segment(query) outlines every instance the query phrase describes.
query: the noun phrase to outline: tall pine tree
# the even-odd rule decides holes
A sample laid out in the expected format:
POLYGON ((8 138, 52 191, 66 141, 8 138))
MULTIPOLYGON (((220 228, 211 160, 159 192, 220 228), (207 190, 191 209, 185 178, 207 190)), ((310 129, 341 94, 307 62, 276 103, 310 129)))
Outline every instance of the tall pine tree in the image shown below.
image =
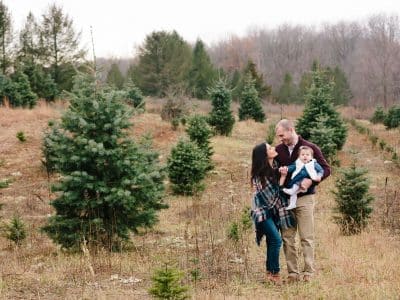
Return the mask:
POLYGON ((175 31, 171 32, 162 31, 154 32, 147 36, 145 40, 144 45, 139 48, 138 63, 132 71, 134 83, 138 86, 145 95, 165 96, 170 89, 174 89, 183 84, 185 88, 187 78, 191 63, 191 50, 189 44, 175 31))
POLYGON ((57 86, 58 91, 67 90, 65 91, 70 91, 73 85, 72 78, 76 73, 75 69, 82 63, 85 55, 85 51, 79 47, 80 37, 80 33, 76 33, 73 24, 73 20, 63 12, 62 8, 52 4, 44 14, 40 26, 42 59, 44 64, 50 65, 52 77, 57 86))
POLYGON ((332 98, 333 86, 333 82, 326 82, 324 73, 320 70, 312 71, 312 84, 306 95, 306 102, 303 114, 298 120, 296 127, 297 131, 303 138, 311 140, 311 130, 320 126, 319 117, 323 117, 327 119, 324 122, 328 128, 332 128, 334 132, 332 139, 338 150, 342 148, 346 140, 347 134, 347 128, 344 123, 339 114, 334 108, 332 98))
POLYGON ((128 239, 130 230, 134 232, 141 227, 151 227, 157 220, 157 211, 167 206, 162 202, 164 176, 158 164, 158 155, 152 151, 147 143, 142 145, 129 138, 126 130, 131 126, 129 119, 131 114, 126 105, 117 97, 120 93, 105 93, 96 88, 94 77, 79 75, 76 79, 68 110, 62 117, 61 129, 57 138, 53 140, 53 158, 56 171, 62 175, 58 184, 53 187, 58 196, 51 203, 57 213, 49 218, 43 229, 53 240, 66 248, 78 247, 83 241, 91 245, 99 245, 111 250, 121 239, 128 239))
POLYGON ((231 133, 235 120, 232 114, 231 107, 231 95, 230 91, 227 87, 225 82, 220 78, 215 84, 209 91, 212 103, 212 110, 209 116, 209 123, 214 129, 217 134, 229 136, 231 133))
POLYGON ((188 80, 189 84, 189 89, 194 97, 201 99, 207 98, 207 92, 210 87, 215 79, 217 74, 212 64, 209 56, 205 48, 204 43, 198 39, 193 50, 192 61, 191 70, 190 68, 188 80))
POLYGON ((244 79, 247 74, 250 74, 251 76, 255 81, 255 87, 258 92, 259 95, 262 99, 272 94, 271 93, 272 88, 265 83, 263 75, 258 73, 256 68, 256 64, 251 60, 249 60, 246 66, 243 71, 243 75, 242 78, 244 79))
POLYGON ((5 73, 6 75, 8 67, 11 65, 11 60, 12 54, 11 45, 13 37, 12 36, 13 32, 12 31, 12 24, 11 15, 9 11, 7 6, 0 0, 0 69, 4 75, 5 73))

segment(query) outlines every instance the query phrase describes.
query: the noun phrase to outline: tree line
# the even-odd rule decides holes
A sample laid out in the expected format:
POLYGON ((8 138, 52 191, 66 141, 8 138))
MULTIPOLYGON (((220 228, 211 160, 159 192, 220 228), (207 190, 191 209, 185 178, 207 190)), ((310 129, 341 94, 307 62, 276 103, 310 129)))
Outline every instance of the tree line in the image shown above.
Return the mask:
MULTIPOLYGON (((324 68, 335 83, 333 103, 340 104, 371 105, 380 102, 385 109, 398 102, 399 93, 400 33, 399 17, 395 15, 374 15, 362 22, 343 22, 318 28, 284 24, 274 29, 254 29, 242 38, 232 36, 208 47, 201 39, 191 45, 175 31, 155 31, 147 35, 124 73, 115 60, 108 69, 103 69, 103 80, 116 89, 121 89, 129 82, 139 88, 144 95, 163 97, 173 90, 180 90, 190 96, 201 99, 209 98, 208 90, 221 77, 227 78, 234 101, 241 95, 247 73, 251 73, 260 97, 281 103, 305 103, 304 93, 310 86, 310 75, 316 60, 324 68)), ((86 61, 86 52, 80 45, 80 33, 73 28, 73 19, 63 12, 61 7, 51 4, 38 20, 31 12, 27 17, 25 24, 18 34, 13 31, 11 11, 0 1, 0 96, 7 96, 12 105, 33 106, 34 98, 55 99, 64 91, 70 91, 72 87, 72 78, 77 72, 93 67, 93 62, 86 61)))
POLYGON ((295 25, 284 24, 274 29, 261 28, 252 30, 244 37, 231 36, 218 42, 210 48, 210 55, 215 65, 231 72, 244 66, 249 59, 254 61, 269 84, 278 88, 287 78, 287 72, 296 84, 300 84, 303 75, 316 58, 323 65, 341 69, 349 80, 349 85, 353 94, 352 104, 361 105, 369 105, 379 103, 386 108, 397 101, 398 102, 400 87, 399 81, 400 71, 399 65, 400 61, 400 29, 399 16, 379 14, 368 17, 364 22, 342 22, 317 28, 295 25))
POLYGON ((39 97, 50 101, 60 96, 62 91, 71 91, 73 83, 73 77, 78 71, 90 67, 85 60, 86 51, 80 47, 80 33, 74 29, 73 20, 59 7, 54 4, 49 6, 38 20, 30 11, 21 30, 17 34, 13 29, 12 15, 5 4, 0 0, 0 93, 1 98, 7 97, 12 106, 33 107, 39 97))

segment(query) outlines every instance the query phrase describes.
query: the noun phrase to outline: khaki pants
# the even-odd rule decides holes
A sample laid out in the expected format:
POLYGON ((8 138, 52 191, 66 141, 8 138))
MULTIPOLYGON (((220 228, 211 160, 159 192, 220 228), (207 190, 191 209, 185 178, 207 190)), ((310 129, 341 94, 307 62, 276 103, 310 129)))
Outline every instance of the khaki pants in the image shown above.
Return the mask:
POLYGON ((298 230, 299 234, 301 247, 304 258, 304 264, 303 275, 312 275, 314 272, 314 202, 315 204, 314 195, 307 195, 297 199, 297 207, 293 211, 296 217, 297 227, 289 228, 282 231, 283 247, 287 263, 287 269, 290 277, 296 277, 300 274, 298 264, 298 252, 296 248, 295 238, 298 230))

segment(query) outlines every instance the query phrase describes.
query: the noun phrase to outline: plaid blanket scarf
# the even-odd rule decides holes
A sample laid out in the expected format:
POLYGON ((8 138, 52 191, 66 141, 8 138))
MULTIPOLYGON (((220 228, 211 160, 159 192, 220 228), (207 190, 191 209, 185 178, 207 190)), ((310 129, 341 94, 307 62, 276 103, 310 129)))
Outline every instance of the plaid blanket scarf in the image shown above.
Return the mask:
POLYGON ((251 216, 256 228, 256 241, 258 245, 261 240, 263 233, 257 231, 257 224, 265 220, 271 216, 279 228, 285 229, 289 227, 294 227, 296 224, 295 219, 291 211, 286 210, 285 208, 288 204, 288 200, 285 194, 282 192, 277 184, 272 184, 270 181, 266 180, 266 186, 263 188, 260 180, 257 178, 253 180, 253 186, 256 188, 253 196, 252 203, 251 216))

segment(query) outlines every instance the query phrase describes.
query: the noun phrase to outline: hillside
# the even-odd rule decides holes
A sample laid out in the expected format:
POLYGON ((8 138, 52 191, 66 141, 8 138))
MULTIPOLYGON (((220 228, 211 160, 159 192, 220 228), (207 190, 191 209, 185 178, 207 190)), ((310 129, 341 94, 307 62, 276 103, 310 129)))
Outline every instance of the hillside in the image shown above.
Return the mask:
MULTIPOLYGON (((54 197, 48 185, 56 180, 57 176, 48 177, 41 163, 41 137, 49 119, 59 118, 65 107, 59 103, 51 106, 41 105, 32 110, 0 108, 0 181, 7 179, 10 183, 8 187, 0 189, 1 221, 7 222, 16 213, 27 223, 28 237, 25 244, 17 248, 4 238, 0 237, 0 299, 150 299, 148 292, 154 270, 168 263, 176 266, 183 271, 193 299, 398 299, 400 292, 400 233, 383 224, 390 212, 387 207, 399 207, 400 171, 395 165, 383 162, 388 159, 362 135, 350 127, 349 138, 339 156, 343 168, 356 159, 358 165, 368 168, 371 181, 371 192, 375 197, 373 217, 367 230, 358 236, 342 236, 332 220, 334 201, 330 192, 333 188, 337 171, 319 186, 316 208, 316 251, 317 275, 313 281, 277 287, 263 283, 265 246, 256 247, 252 229, 245 230, 236 243, 228 239, 226 234, 232 223, 240 221, 250 200, 249 177, 251 147, 265 139, 268 126, 280 118, 281 112, 278 107, 266 106, 267 122, 261 125, 252 121, 236 122, 231 137, 213 137, 212 142, 215 153, 213 157, 216 167, 206 179, 206 190, 197 197, 172 196, 167 189, 166 201, 171 207, 159 214, 160 222, 151 230, 132 236, 132 243, 126 251, 111 254, 104 252, 95 255, 63 252, 38 230, 52 210, 48 202, 54 197), (16 139, 17 131, 23 131, 28 139, 23 144, 16 139), (197 281, 192 280, 195 273, 199 275, 197 281)), ((149 131, 154 139, 154 146, 160 154, 161 161, 165 162, 172 146, 185 133, 183 128, 173 131, 170 124, 160 119, 160 105, 153 101, 147 108, 148 112, 133 119, 132 138, 149 131)), ((396 148, 400 143, 399 131, 386 132, 382 127, 363 122, 396 148)), ((299 116, 301 107, 283 107, 282 115, 292 118, 299 116)), ((200 102, 193 105, 193 109, 203 113, 209 110, 207 103, 200 102)), ((283 251, 281 256, 282 274, 286 274, 283 251)))

